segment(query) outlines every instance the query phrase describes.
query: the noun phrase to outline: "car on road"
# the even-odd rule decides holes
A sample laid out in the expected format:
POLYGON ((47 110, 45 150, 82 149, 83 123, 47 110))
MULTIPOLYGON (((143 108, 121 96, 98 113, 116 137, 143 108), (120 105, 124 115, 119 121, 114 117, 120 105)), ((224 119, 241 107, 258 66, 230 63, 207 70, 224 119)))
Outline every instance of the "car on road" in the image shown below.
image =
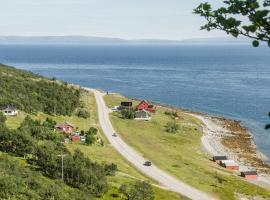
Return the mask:
POLYGON ((110 109, 113 111, 118 111, 120 107, 119 106, 115 106, 110 109))
POLYGON ((152 164, 152 162, 150 161, 145 161, 144 164, 146 166, 151 166, 152 164))
POLYGON ((112 136, 114 137, 117 137, 117 134, 115 133, 114 132, 112 136))

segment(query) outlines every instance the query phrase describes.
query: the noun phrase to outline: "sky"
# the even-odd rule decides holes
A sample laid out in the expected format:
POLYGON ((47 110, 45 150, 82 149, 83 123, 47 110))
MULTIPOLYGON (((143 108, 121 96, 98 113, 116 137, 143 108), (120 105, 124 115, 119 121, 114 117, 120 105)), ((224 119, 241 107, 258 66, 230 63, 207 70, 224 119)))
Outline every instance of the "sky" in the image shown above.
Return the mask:
MULTIPOLYGON (((192 10, 206 0, 0 0, 1 9, 0 16, 0 36, 58 36, 73 35, 92 36, 116 38, 131 39, 164 39, 177 40, 197 38, 216 37, 222 37, 226 36, 224 33, 217 31, 212 32, 200 31, 200 26, 205 22, 202 18, 196 15, 192 14, 192 10)), ((207 0, 215 6, 222 6, 222 0, 207 0)))

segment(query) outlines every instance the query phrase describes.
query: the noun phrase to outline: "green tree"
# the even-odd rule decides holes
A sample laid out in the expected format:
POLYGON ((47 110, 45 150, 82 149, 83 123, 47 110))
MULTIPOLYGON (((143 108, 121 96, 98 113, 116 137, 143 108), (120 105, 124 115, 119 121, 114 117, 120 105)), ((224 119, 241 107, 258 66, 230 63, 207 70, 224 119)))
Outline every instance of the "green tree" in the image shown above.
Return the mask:
POLYGON ((208 31, 217 30, 221 30, 237 38, 239 35, 253 39, 253 46, 255 47, 259 46, 260 41, 267 42, 270 48, 270 10, 269 12, 270 4, 270 0, 265 0, 262 4, 257 0, 226 0, 224 2, 225 6, 217 9, 212 8, 211 4, 207 3, 201 3, 195 10, 194 8, 194 13, 200 15, 206 19, 207 23, 200 28, 208 31))
POLYGON ((122 185, 120 186, 119 191, 120 192, 127 198, 125 199, 132 200, 154 200, 155 198, 154 192, 152 187, 148 182, 142 181, 138 181, 131 185, 132 186, 122 185))
POLYGON ((97 135, 98 130, 96 128, 92 127, 86 132, 85 133, 85 140, 86 138, 85 143, 88 145, 90 145, 95 143, 97 139, 96 135, 97 135))

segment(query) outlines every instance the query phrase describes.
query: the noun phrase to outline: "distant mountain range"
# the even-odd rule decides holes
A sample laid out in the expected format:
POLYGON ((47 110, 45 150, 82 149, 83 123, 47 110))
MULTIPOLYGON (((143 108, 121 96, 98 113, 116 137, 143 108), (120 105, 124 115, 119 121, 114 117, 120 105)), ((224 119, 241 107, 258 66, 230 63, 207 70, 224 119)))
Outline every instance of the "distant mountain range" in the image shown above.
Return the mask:
POLYGON ((177 40, 173 40, 151 39, 131 40, 127 40, 118 38, 94 37, 86 36, 0 36, 0 44, 4 45, 5 44, 51 44, 49 45, 58 44, 72 44, 77 45, 75 44, 86 45, 111 45, 116 44, 114 45, 121 44, 150 44, 154 45, 155 44, 159 45, 164 44, 178 45, 199 44, 204 45, 208 44, 209 45, 228 44, 232 45, 233 44, 250 44, 250 39, 240 38, 236 39, 231 37, 223 38, 201 38, 197 39, 177 40))

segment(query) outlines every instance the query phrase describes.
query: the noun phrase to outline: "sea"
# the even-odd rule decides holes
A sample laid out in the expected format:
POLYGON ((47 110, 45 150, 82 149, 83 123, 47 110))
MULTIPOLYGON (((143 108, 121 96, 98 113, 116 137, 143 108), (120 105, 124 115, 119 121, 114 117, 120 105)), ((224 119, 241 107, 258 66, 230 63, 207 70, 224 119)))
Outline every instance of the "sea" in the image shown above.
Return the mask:
POLYGON ((52 77, 83 86, 102 89, 111 92, 117 92, 127 96, 151 100, 156 102, 230 118, 242 121, 252 132, 259 150, 270 157, 270 132, 264 129, 265 125, 270 122, 268 114, 270 110, 270 48, 265 46, 254 48, 249 45, 158 45, 144 44, 138 45, 120 44, 118 45, 0 45, 0 62, 37 73, 48 77, 52 77))

